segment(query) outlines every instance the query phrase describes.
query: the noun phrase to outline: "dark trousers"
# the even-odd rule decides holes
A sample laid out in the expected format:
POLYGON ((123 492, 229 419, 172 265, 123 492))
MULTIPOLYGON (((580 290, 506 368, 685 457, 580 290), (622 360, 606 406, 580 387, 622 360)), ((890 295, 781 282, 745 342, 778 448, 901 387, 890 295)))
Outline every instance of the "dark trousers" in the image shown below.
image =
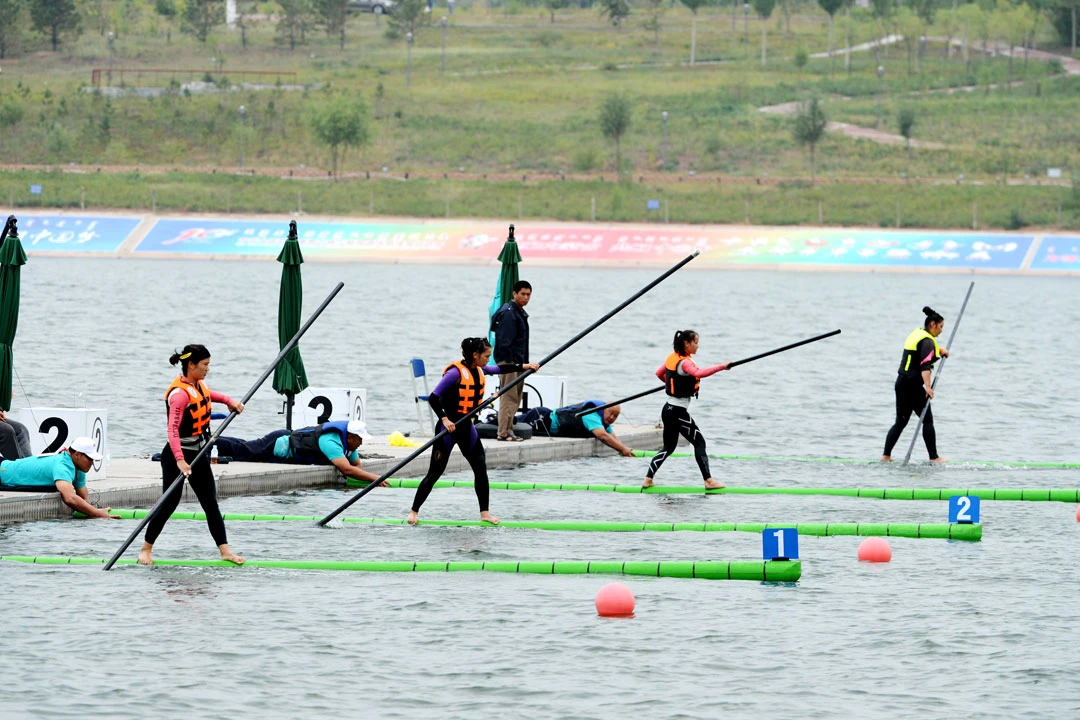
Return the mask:
MULTIPOLYGON (((907 424, 912 413, 920 414, 927 403, 927 397, 921 377, 912 380, 899 375, 894 386, 896 409, 895 423, 888 432, 883 454, 890 457, 894 447, 907 424)), ((925 443, 931 460, 937 459, 936 436, 931 406, 926 413, 922 430, 925 443)))
POLYGON ((515 424, 519 423, 526 424, 532 427, 534 432, 550 434, 551 420, 552 410, 542 406, 538 406, 529 409, 515 416, 514 420, 515 424))
POLYGON ((26 457, 32 456, 29 432, 24 425, 16 421, 9 419, 0 422, 0 457, 10 460, 14 460, 26 457))
MULTIPOLYGON (((428 472, 422 480, 415 495, 412 510, 418 513, 437 481, 446 470, 449 458, 455 444, 459 447, 473 471, 474 477, 474 487, 481 512, 488 511, 489 493, 489 484, 486 463, 486 454, 474 424, 468 420, 456 425, 454 433, 445 435, 434 444, 428 472)), ((436 424, 436 433, 442 430, 441 422, 436 424)))
MULTIPOLYGON (((196 464, 192 465, 192 474, 186 479, 195 493, 206 516, 206 520, 216 545, 227 544, 227 539, 225 527, 216 496, 216 488, 208 452, 196 464)), ((167 495, 159 510, 148 523, 145 538, 146 543, 154 544, 165 524, 177 507, 183 494, 183 481, 167 495)), ((161 462, 164 494, 179 475, 180 471, 170 447, 167 443, 162 451, 161 462)), ((185 460, 190 464, 198 451, 184 449, 185 460)))
POLYGON ((288 462, 288 459, 275 457, 273 451, 277 440, 282 436, 292 434, 289 430, 281 429, 274 431, 263 437, 246 441, 242 439, 221 436, 217 440, 217 445, 219 456, 230 457, 235 461, 272 463, 288 462))
POLYGON ((694 447, 696 461, 703 478, 707 481, 711 476, 705 438, 686 408, 665 404, 661 416, 663 427, 663 449, 654 456, 649 465, 647 477, 653 478, 665 459, 676 449, 680 435, 686 438, 694 447))

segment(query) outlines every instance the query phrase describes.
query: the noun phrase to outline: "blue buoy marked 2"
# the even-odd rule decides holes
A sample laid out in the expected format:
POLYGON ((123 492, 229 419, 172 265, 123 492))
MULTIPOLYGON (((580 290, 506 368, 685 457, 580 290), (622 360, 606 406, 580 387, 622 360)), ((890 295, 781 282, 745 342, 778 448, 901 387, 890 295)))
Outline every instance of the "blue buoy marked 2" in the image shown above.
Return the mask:
POLYGON ((949 513, 948 517, 950 523, 969 524, 980 523, 980 498, 977 496, 968 496, 951 496, 949 500, 949 513))

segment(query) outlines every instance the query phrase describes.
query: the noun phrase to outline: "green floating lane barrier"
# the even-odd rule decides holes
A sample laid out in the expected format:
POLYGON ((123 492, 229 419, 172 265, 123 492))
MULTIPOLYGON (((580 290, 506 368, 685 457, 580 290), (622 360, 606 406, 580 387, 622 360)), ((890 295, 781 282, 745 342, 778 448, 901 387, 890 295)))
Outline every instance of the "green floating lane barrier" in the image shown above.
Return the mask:
MULTIPOLYGON (((708 458, 722 460, 749 461, 767 461, 846 464, 881 464, 879 460, 863 458, 810 457, 802 456, 768 456, 709 454, 708 458)), ((967 466, 986 467, 1019 468, 1080 469, 1080 462, 999 461, 987 461, 972 460, 968 461, 956 461, 947 463, 942 467, 963 467, 967 466)), ((635 457, 648 458, 656 455, 657 451, 633 450, 635 457)), ((693 453, 683 452, 674 452, 668 457, 679 458, 694 458, 693 453)))
MULTIPOLYGON (((741 532, 760 533, 767 529, 784 528, 796 528, 800 535, 817 536, 873 536, 919 538, 936 538, 971 541, 981 541, 983 525, 951 523, 942 524, 892 523, 812 523, 750 522, 725 523, 683 522, 678 523, 625 521, 520 521, 504 520, 498 525, 478 520, 419 520, 419 525, 437 527, 473 527, 531 529, 551 531, 616 532, 741 532)), ((299 521, 313 522, 320 518, 313 516, 242 514, 224 514, 225 521, 299 521)), ((394 518, 348 518, 342 518, 345 523, 401 526, 407 524, 407 520, 394 518)), ((173 512, 171 520, 206 520, 203 512, 173 512)), ((113 509, 112 513, 121 515, 125 519, 140 519, 146 515, 147 510, 113 509)))
MULTIPOLYGON (((801 561, 493 561, 471 562, 373 561, 340 561, 250 560, 241 566, 220 560, 166 559, 154 561, 156 566, 262 568, 372 572, 446 572, 467 571, 554 575, 601 574, 720 580, 748 580, 778 582, 795 582, 801 578, 801 561)), ((43 565, 99 565, 105 563, 105 559, 60 557, 0 556, 0 560, 43 565)), ((117 564, 136 565, 137 559, 119 559, 117 564)))
MULTIPOLYGON (((1044 489, 1021 489, 949 488, 941 489, 919 488, 840 488, 818 487, 732 487, 708 490, 701 486, 657 486, 646 488, 635 485, 505 482, 490 482, 490 488, 501 490, 550 490, 612 492, 631 494, 673 494, 829 496, 908 500, 946 500, 955 495, 977 496, 984 500, 1011 501, 1031 501, 1080 502, 1080 488, 1044 489)), ((438 480, 435 488, 473 488, 473 482, 462 480, 438 480)), ((389 479, 388 486, 396 488, 416 488, 420 481, 412 479, 389 479)), ((349 484, 356 482, 350 478, 349 484)))

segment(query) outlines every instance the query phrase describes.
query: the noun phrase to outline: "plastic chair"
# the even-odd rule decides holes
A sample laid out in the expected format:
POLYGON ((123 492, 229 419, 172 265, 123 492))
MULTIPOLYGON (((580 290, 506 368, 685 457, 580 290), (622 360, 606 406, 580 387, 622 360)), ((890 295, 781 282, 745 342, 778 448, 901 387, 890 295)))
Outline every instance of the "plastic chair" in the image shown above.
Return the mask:
POLYGON ((429 432, 434 423, 434 414, 428 404, 430 393, 424 361, 419 358, 413 358, 409 360, 411 379, 419 427, 421 432, 425 433, 429 432), (420 394, 418 379, 422 379, 424 393, 420 394))

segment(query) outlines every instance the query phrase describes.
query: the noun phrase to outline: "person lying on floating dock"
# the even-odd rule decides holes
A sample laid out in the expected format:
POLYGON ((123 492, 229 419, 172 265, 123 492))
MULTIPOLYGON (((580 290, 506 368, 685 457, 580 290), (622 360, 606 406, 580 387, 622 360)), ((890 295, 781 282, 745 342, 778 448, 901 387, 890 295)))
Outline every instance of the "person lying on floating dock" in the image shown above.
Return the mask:
POLYGON ((276 430, 258 439, 247 441, 237 438, 221 436, 216 440, 219 456, 230 457, 235 461, 246 462, 281 463, 305 465, 332 465, 347 477, 366 482, 377 480, 378 476, 363 469, 357 452, 364 440, 371 438, 362 420, 328 422, 321 425, 293 431, 285 429, 276 430))
POLYGON ((586 401, 554 410, 541 406, 527 410, 515 417, 515 423, 523 423, 531 425, 536 432, 544 432, 551 436, 574 438, 595 438, 618 452, 625 457, 633 457, 633 449, 621 443, 612 428, 622 409, 617 405, 578 416, 579 413, 590 408, 599 408, 606 403, 600 400, 586 400, 586 401))
POLYGON ((0 459, 0 490, 9 490, 43 492, 59 492, 63 502, 73 510, 92 518, 110 519, 120 519, 120 515, 111 514, 111 508, 98 509, 89 502, 89 495, 86 486, 86 474, 95 462, 102 459, 93 440, 87 437, 79 437, 74 440, 68 448, 58 453, 18 459, 0 459))

